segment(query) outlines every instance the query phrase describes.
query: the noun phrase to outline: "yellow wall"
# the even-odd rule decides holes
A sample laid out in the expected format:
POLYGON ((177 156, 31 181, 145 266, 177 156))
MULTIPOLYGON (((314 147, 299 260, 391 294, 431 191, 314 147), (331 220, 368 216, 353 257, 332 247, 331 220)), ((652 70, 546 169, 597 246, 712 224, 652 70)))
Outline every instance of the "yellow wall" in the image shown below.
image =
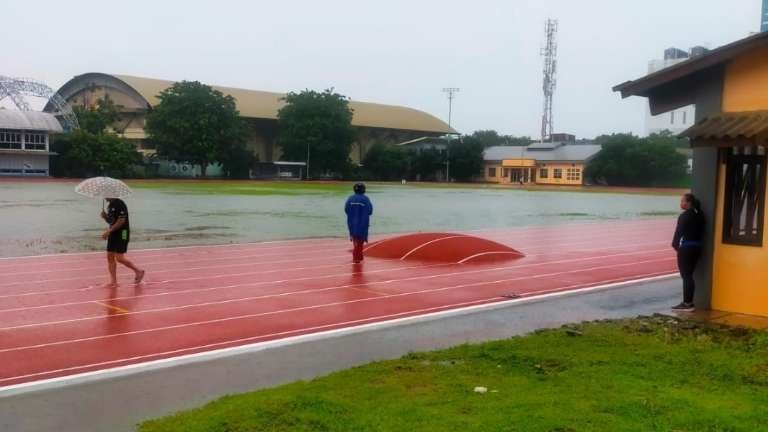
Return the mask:
POLYGON ((484 172, 483 177, 486 182, 499 183, 502 181, 502 177, 503 171, 502 165, 499 163, 486 163, 484 166, 484 172), (489 176, 489 168, 495 168, 495 176, 489 176))
POLYGON ((555 185, 583 185, 583 176, 584 166, 580 163, 539 163, 536 169, 536 184, 555 185), (581 170, 578 180, 567 180, 567 169, 574 168, 581 170), (548 178, 543 178, 539 177, 539 169, 544 168, 548 169, 548 178), (562 177, 559 179, 554 178, 554 169, 562 169, 562 177))
MULTIPOLYGON (((714 222, 715 226, 712 292, 712 309, 758 315, 768 315, 768 243, 764 231, 763 247, 722 244, 722 238, 725 185, 725 164, 718 164, 718 180, 717 203, 714 222)), ((768 49, 761 49, 735 59, 727 66, 724 81, 722 108, 723 112, 738 112, 764 110, 768 110, 768 49)))
POLYGON ((748 55, 741 56, 733 61, 727 66, 724 83, 722 107, 723 112, 734 112, 764 110, 768 110, 768 48, 752 52, 748 55))
POLYGON ((501 161, 504 167, 513 167, 517 168, 522 167, 532 167, 536 165, 536 159, 510 159, 501 161))
MULTIPOLYGON (((726 244, 722 243, 723 216, 725 181, 725 164, 719 164, 717 202, 715 220, 715 231, 712 294, 712 309, 756 315, 763 315, 768 316, 768 248, 726 244)), ((763 245, 767 245, 764 231, 763 245)))

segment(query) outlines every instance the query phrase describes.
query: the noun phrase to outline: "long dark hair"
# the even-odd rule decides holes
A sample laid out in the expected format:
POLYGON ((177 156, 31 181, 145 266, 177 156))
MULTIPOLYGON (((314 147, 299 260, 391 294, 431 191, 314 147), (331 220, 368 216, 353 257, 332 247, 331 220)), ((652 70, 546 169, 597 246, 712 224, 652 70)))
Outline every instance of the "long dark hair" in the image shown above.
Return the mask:
POLYGON ((685 201, 690 203, 691 204, 691 208, 698 213, 702 212, 701 211, 701 204, 699 200, 694 194, 690 193, 686 193, 683 197, 684 197, 685 201))

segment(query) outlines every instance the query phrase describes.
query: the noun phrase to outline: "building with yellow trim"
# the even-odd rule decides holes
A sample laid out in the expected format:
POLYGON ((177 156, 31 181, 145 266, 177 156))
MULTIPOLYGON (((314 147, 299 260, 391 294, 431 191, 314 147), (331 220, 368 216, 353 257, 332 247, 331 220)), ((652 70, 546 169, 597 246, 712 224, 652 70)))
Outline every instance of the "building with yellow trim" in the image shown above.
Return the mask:
MULTIPOLYGON (((173 85, 172 81, 121 75, 113 75, 101 73, 87 73, 74 77, 60 88, 58 93, 73 106, 93 107, 98 100, 108 96, 121 110, 120 120, 114 127, 117 133, 135 144, 140 151, 146 154, 154 154, 154 149, 148 140, 144 129, 146 113, 159 103, 158 94, 173 85)), ((350 156, 351 161, 359 163, 374 143, 395 144, 422 137, 429 137, 457 133, 441 120, 425 112, 406 107, 354 101, 350 101, 350 107, 353 111, 352 125, 356 128, 356 137, 350 156)), ((275 144, 278 111, 284 104, 283 98, 286 94, 227 87, 211 86, 224 94, 233 96, 241 116, 246 119, 251 132, 246 144, 263 163, 280 160, 280 149, 275 144)), ((55 107, 48 105, 45 110, 51 112, 55 107)))
POLYGON ((701 200, 708 224, 702 259, 695 275, 697 285, 696 300, 697 307, 755 315, 768 316, 768 240, 765 229, 765 219, 768 208, 766 201, 766 148, 768 144, 768 33, 760 33, 714 50, 708 53, 639 79, 616 86, 613 90, 620 91, 623 97, 636 96, 648 97, 653 115, 691 104, 696 104, 696 124, 681 135, 690 138, 693 149, 693 192, 701 200))
POLYGON ((484 154, 484 170, 483 177, 486 182, 504 184, 574 185, 583 185, 585 180, 584 175, 584 170, 589 161, 597 155, 601 149, 601 145, 587 144, 578 144, 566 142, 554 142, 550 143, 537 143, 527 146, 497 146, 487 148, 484 154))

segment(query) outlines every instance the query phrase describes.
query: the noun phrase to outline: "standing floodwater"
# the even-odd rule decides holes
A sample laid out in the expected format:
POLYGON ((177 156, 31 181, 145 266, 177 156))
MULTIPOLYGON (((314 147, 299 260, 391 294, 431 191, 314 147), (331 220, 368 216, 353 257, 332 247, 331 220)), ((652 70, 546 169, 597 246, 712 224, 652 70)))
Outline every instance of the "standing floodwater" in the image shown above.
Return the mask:
MULTIPOLYGON (((351 184, 318 184, 209 181, 205 182, 130 182, 135 194, 125 200, 132 210, 131 244, 134 249, 203 244, 239 243, 278 239, 346 236, 347 226, 339 214, 351 184)), ((397 232, 466 230, 562 223, 576 221, 657 217, 674 218, 678 199, 677 195, 651 195, 600 193, 533 191, 483 187, 455 187, 379 184, 368 184, 368 193, 377 205, 377 215, 371 226, 372 240, 379 234, 397 232)), ((92 215, 100 213, 100 204, 77 196, 73 190, 75 182, 35 182, 6 180, 0 183, 0 256, 18 256, 103 249, 98 235, 104 228, 92 215)))

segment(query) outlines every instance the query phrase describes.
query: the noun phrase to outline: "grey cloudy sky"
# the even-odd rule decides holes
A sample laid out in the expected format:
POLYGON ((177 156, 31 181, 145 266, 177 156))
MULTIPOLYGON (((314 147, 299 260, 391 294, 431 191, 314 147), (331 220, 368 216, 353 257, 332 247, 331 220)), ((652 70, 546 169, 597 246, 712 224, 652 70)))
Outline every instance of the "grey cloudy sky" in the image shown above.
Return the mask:
POLYGON ((559 19, 559 75, 555 106, 555 130, 585 136, 624 131, 643 132, 643 99, 623 100, 609 89, 614 85, 645 73, 649 59, 660 57, 666 47, 719 46, 759 30, 760 0, 485 0, 463 1, 439 0, 272 0, 198 0, 68 1, 0 0, 0 36, 4 42, 0 75, 33 77, 57 88, 74 75, 94 71, 176 80, 198 80, 206 83, 280 92, 331 87, 355 100, 407 105, 447 119, 447 102, 442 87, 461 87, 453 110, 453 125, 465 134, 478 129, 495 129, 503 133, 536 136, 540 128, 543 25, 547 16, 559 19))

